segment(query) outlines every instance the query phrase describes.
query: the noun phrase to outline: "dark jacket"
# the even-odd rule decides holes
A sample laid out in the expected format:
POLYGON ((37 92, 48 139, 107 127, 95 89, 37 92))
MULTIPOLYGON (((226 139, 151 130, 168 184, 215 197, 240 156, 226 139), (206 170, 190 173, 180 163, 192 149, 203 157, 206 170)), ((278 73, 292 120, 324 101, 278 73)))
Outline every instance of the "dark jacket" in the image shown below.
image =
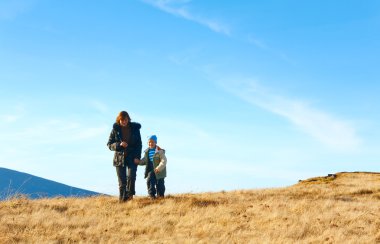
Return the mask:
POLYGON ((113 162, 113 166, 126 166, 124 160, 125 156, 124 155, 125 152, 127 153, 127 159, 132 160, 135 158, 141 159, 142 144, 140 132, 141 125, 139 123, 131 122, 127 125, 131 127, 131 129, 129 141, 127 141, 128 145, 125 151, 124 148, 120 146, 122 140, 121 127, 119 124, 115 123, 111 132, 109 138, 107 145, 110 150, 115 152, 113 162))

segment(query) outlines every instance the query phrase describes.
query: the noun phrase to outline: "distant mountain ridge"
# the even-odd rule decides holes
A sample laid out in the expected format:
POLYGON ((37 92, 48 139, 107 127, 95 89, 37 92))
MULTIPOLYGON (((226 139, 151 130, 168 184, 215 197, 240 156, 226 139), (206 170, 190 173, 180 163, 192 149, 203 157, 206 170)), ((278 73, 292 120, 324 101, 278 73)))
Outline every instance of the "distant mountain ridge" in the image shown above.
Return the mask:
POLYGON ((92 196, 101 195, 101 193, 91 191, 70 186, 57 182, 39 177, 33 175, 4 168, 0 168, 0 200, 5 200, 18 195, 24 195, 32 199, 42 198, 63 197, 85 197, 92 196))

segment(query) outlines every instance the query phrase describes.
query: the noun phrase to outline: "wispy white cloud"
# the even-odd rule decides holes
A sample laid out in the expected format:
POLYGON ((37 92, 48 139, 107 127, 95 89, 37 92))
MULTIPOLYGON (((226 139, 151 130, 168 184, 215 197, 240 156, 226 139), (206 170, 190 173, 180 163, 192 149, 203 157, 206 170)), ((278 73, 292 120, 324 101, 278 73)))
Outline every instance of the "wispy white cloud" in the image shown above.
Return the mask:
POLYGON ((17 104, 10 106, 6 106, 6 107, 1 109, 0 112, 0 121, 7 123, 11 123, 15 122, 19 120, 23 117, 25 116, 25 108, 23 104, 17 104))
POLYGON ((175 53, 172 54, 168 56, 169 61, 177 65, 191 65, 201 52, 202 50, 199 48, 193 48, 189 49, 183 50, 182 51, 175 53))
POLYGON ((19 118, 19 116, 11 114, 3 114, 5 115, 1 115, 0 118, 3 121, 7 123, 9 123, 17 121, 19 118))
POLYGON ((157 119, 157 117, 153 117, 137 115, 135 114, 134 118, 139 122, 143 124, 142 129, 142 136, 143 142, 147 142, 146 137, 152 134, 157 134, 160 142, 162 137, 164 143, 171 144, 171 148, 176 148, 180 149, 187 150, 186 148, 190 148, 195 144, 201 144, 205 146, 210 146, 217 143, 217 138, 200 125, 192 122, 176 118, 163 118, 157 119), (181 141, 181 144, 177 143, 181 141))
POLYGON ((221 23, 218 21, 198 16, 190 12, 186 5, 188 3, 192 1, 170 0, 142 0, 142 1, 155 7, 165 12, 184 19, 195 22, 208 28, 215 32, 223 34, 229 36, 230 34, 230 29, 226 25, 221 23))
POLYGON ((248 43, 252 44, 257 47, 261 49, 267 50, 269 48, 267 44, 263 41, 258 39, 258 38, 251 36, 249 36, 247 40, 248 40, 248 43))
POLYGON ((89 101, 90 105, 91 106, 96 110, 102 113, 107 113, 109 111, 108 106, 104 103, 98 100, 91 100, 89 101))
MULTIPOLYGON (((302 172, 300 171, 296 172, 289 169, 277 167, 273 167, 273 165, 261 164, 255 164, 243 162, 235 161, 231 165, 231 161, 226 159, 212 160, 206 157, 189 159, 185 157, 179 157, 174 161, 181 162, 185 166, 177 165, 171 167, 183 168, 184 170, 186 165, 192 165, 202 167, 203 172, 214 172, 214 174, 233 175, 238 175, 248 177, 260 178, 277 179, 292 181, 296 182, 300 177, 298 176, 302 173, 305 174, 308 172, 302 172)), ((191 171, 198 171, 198 167, 194 167, 186 170, 191 171)), ((310 172, 309 175, 313 175, 310 172)))
POLYGON ((12 20, 27 11, 31 6, 33 1, 17 0, 4 0, 0 1, 0 20, 12 20))
MULTIPOLYGON (((41 119, 26 122, 18 121, 15 123, 8 123, 2 130, 2 137, 0 140, 0 146, 18 144, 18 148, 27 151, 42 147, 45 147, 45 149, 65 146, 84 145, 80 147, 86 148, 87 143, 92 143, 100 138, 106 138, 109 128, 107 125, 100 123, 95 124, 71 119, 59 118, 61 119, 49 119, 39 118, 41 119)), ((8 120, 18 120, 20 119, 9 116, 8 120)))
POLYGON ((276 50, 263 40, 256 37, 252 35, 249 35, 245 42, 247 42, 255 47, 265 51, 282 60, 294 66, 295 64, 296 66, 296 62, 289 57, 288 55, 281 51, 276 50))
POLYGON ((356 129, 351 123, 321 110, 315 108, 306 102, 304 101, 293 99, 271 93, 268 89, 260 85, 256 80, 236 78, 222 81, 218 83, 227 91, 230 92, 253 105, 256 106, 283 117, 293 124, 302 131, 330 148, 341 151, 351 151, 357 149, 361 142, 361 140, 357 134, 356 129))
POLYGON ((108 127, 105 125, 90 125, 84 124, 77 122, 58 119, 52 119, 45 121, 39 123, 39 124, 29 125, 22 129, 17 130, 13 134, 15 139, 23 138, 24 144, 40 144, 59 145, 67 143, 80 143, 80 141, 90 140, 90 139, 98 137, 100 135, 105 135, 107 131, 108 127))

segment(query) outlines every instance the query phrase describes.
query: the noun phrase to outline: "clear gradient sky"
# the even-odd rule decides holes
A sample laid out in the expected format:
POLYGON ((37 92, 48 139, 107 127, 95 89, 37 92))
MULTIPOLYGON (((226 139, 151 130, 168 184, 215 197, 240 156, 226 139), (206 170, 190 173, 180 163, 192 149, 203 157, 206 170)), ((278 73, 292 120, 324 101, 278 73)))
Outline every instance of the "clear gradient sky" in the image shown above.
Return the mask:
MULTIPOLYGON (((155 133, 158 137, 158 145, 165 149, 168 160, 168 174, 166 185, 168 193, 199 192, 286 186, 296 183, 300 179, 343 171, 380 171, 380 0, 320 0, 306 1, 290 0, 264 1, 246 0, 224 1, 184 0, 115 0, 111 1, 91 0, 0 0, 0 166, 29 173, 67 184, 109 194, 117 194, 117 178, 112 162, 113 153, 105 146, 117 113, 122 110, 129 111, 133 121, 143 124, 141 130, 144 149, 147 145, 147 136, 155 133)), ((146 195, 143 167, 139 167, 137 182, 137 195, 146 195)))

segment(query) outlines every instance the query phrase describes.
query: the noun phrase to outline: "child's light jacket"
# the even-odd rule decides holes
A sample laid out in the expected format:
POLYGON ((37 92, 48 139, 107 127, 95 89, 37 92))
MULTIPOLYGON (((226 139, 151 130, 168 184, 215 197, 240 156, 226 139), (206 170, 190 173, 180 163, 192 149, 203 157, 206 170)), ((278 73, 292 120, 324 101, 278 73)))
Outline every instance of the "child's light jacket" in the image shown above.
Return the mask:
POLYGON ((149 163, 149 158, 148 151, 149 153, 149 148, 147 148, 144 152, 144 156, 141 160, 140 165, 146 165, 145 172, 145 178, 147 177, 149 172, 157 168, 159 171, 159 173, 155 173, 157 179, 165 178, 167 173, 166 174, 166 169, 167 159, 165 155, 165 150, 160 148, 159 146, 156 146, 156 150, 154 155, 152 164, 149 163))

